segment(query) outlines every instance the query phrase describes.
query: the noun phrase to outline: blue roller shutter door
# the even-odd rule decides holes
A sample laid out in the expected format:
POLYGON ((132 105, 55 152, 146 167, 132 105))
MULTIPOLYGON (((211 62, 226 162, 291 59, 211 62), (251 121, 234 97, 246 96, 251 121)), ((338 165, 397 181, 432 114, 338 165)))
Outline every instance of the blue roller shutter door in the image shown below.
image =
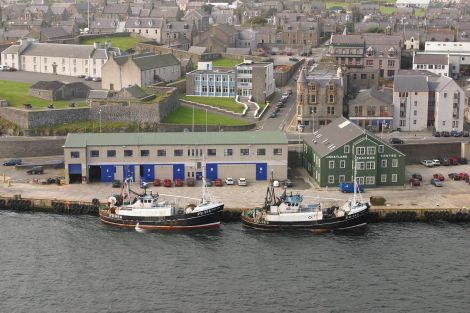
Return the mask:
POLYGON ((69 175, 72 174, 80 174, 81 176, 82 172, 82 169, 81 164, 69 164, 69 175))
POLYGON ((257 163, 256 166, 256 180, 267 180, 267 163, 257 163))
POLYGON ((100 165, 101 171, 101 182, 113 182, 115 173, 115 166, 111 165, 102 165, 101 167, 100 165))
POLYGON ((216 163, 210 163, 206 164, 206 177, 212 180, 214 180, 218 178, 218 167, 216 163))
POLYGON ((141 175, 144 181, 147 182, 153 182, 153 181, 155 178, 155 166, 153 165, 143 165, 143 173, 141 173, 141 175))
POLYGON ((185 171, 184 164, 174 164, 173 167, 173 180, 180 179, 184 179, 185 177, 185 171))

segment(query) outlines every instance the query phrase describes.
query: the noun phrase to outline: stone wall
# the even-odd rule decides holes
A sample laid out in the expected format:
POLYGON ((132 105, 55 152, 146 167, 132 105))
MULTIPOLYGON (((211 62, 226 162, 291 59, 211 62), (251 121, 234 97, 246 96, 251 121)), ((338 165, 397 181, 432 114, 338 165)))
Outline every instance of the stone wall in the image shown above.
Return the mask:
MULTIPOLYGON (((229 126, 207 125, 207 131, 211 132, 224 131, 246 131, 254 129, 256 125, 256 123, 246 125, 238 126, 229 126)), ((192 131, 192 125, 187 125, 165 124, 158 124, 158 132, 181 132, 185 131, 190 132, 192 131)), ((194 132, 202 132, 206 131, 206 125, 194 125, 194 132)))
POLYGON ((454 142, 450 143, 446 142, 441 143, 417 144, 409 144, 395 145, 394 147, 406 155, 406 160, 407 164, 415 164, 419 163, 423 160, 429 159, 433 159, 439 157, 461 156, 462 150, 462 146, 460 142, 454 142))
POLYGON ((58 100, 60 99, 54 99, 54 91, 52 90, 47 90, 30 88, 28 92, 28 96, 29 96, 42 99, 51 101, 58 100))
POLYGON ((186 78, 167 84, 168 88, 169 87, 177 88, 178 89, 178 93, 186 93, 186 78))
POLYGON ((183 50, 172 48, 165 45, 157 45, 150 42, 142 42, 136 44, 135 48, 138 53, 148 52, 152 52, 156 54, 166 54, 170 53, 175 55, 176 58, 181 59, 191 59, 192 63, 196 65, 200 61, 210 61, 216 59, 220 57, 220 53, 205 53, 200 55, 183 50))
POLYGON ((63 146, 65 142, 65 137, 0 137, 0 158, 16 158, 29 157, 44 156, 63 155, 63 146))
POLYGON ((296 73, 303 63, 305 61, 301 60, 292 65, 287 71, 278 70, 274 69, 274 76, 276 87, 282 87, 288 84, 289 81, 292 77, 296 73))

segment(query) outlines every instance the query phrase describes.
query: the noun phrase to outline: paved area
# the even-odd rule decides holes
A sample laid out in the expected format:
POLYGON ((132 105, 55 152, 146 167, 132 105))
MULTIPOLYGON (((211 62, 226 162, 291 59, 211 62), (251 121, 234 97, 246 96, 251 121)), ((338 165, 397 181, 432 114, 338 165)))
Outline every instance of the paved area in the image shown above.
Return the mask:
POLYGON ((4 72, 0 71, 0 80, 6 80, 20 82, 30 83, 32 84, 42 80, 50 81, 55 80, 66 82, 83 82, 89 86, 93 89, 101 89, 101 82, 86 81, 82 78, 61 75, 49 74, 30 72, 19 71, 15 72, 4 72))
MULTIPOLYGON (((367 199, 371 196, 385 196, 388 208, 437 208, 455 208, 470 207, 470 185, 462 181, 450 181, 446 175, 451 172, 465 172, 470 173, 470 165, 463 165, 446 167, 442 166, 435 168, 427 168, 421 165, 407 166, 407 177, 416 172, 422 173, 423 181, 421 187, 412 187, 407 185, 399 187, 368 188, 362 196, 367 199), (441 173, 445 176, 444 187, 439 188, 429 184, 433 173, 441 173)), ((8 196, 19 194, 26 198, 71 200, 69 201, 91 201, 94 197, 104 201, 111 195, 118 193, 119 189, 112 188, 110 183, 100 183, 59 186, 55 185, 44 185, 32 183, 33 178, 41 179, 63 175, 63 169, 46 169, 44 175, 27 175, 24 170, 17 170, 11 167, 1 166, 0 174, 4 173, 12 178, 11 186, 3 182, 3 176, 0 176, 0 196, 8 196)), ((209 187, 208 189, 213 198, 223 200, 227 208, 238 209, 262 205, 263 203, 268 182, 257 182, 249 181, 248 187, 233 186, 209 187)), ((321 188, 309 183, 304 171, 294 171, 290 174, 295 186, 287 191, 300 192, 307 200, 316 201, 310 198, 320 197, 322 202, 338 203, 349 199, 353 195, 340 193, 337 188, 321 188)), ((152 187, 151 190, 162 195, 177 195, 194 198, 201 198, 201 183, 195 187, 180 187, 176 188, 152 187)), ((281 193, 283 189, 279 188, 277 192, 281 193)), ((136 185, 134 189, 140 189, 136 185)))

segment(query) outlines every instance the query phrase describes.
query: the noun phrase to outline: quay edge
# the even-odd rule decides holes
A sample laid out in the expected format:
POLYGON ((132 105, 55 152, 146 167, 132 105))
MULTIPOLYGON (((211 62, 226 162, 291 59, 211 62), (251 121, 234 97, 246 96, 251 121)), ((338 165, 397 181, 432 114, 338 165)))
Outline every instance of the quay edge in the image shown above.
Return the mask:
MULTIPOLYGON (((460 222, 470 222, 470 210, 466 208, 417 208, 401 207, 371 206, 369 214, 369 222, 373 223, 380 222, 430 222, 437 221, 460 222)), ((69 201, 56 199, 38 199, 24 198, 20 195, 16 195, 9 197, 4 197, 0 196, 0 210, 39 212, 59 214, 82 215, 87 215, 98 216, 101 204, 98 199, 94 199, 90 202, 69 201)), ((222 222, 233 222, 240 221, 240 215, 244 208, 224 208, 222 222)))

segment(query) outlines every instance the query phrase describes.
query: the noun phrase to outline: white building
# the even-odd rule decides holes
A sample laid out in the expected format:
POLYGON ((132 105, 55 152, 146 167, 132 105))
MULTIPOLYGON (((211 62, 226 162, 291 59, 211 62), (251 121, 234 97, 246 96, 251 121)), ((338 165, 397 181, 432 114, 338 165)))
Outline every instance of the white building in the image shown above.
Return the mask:
POLYGON ((237 94, 243 97, 254 97, 255 101, 260 103, 265 102, 267 98, 273 94, 275 90, 275 85, 273 63, 269 62, 256 62, 249 60, 245 60, 244 62, 236 66, 236 84, 237 94))
POLYGON ((418 8, 418 7, 422 8, 426 8, 429 6, 430 0, 397 0, 396 2, 396 6, 397 8, 412 7, 418 8))
POLYGON ((470 75, 470 42, 441 42, 425 41, 425 52, 417 52, 417 54, 436 55, 448 55, 449 71, 449 76, 454 78, 458 78, 462 75, 470 75))
POLYGON ((415 54, 413 57, 413 69, 418 70, 427 70, 437 75, 442 76, 449 76, 450 67, 449 64, 449 56, 444 54, 415 54))
POLYGON ((2 53, 2 64, 24 71, 74 76, 85 75, 95 77, 101 77, 101 68, 108 58, 108 47, 101 47, 97 45, 56 44, 50 43, 40 43, 30 40, 22 40, 19 44, 13 45, 6 49, 2 53))
POLYGON ((395 76, 393 90, 393 129, 399 129, 403 131, 423 131, 430 127, 435 127, 435 131, 451 131, 453 130, 462 131, 463 127, 464 103, 464 92, 460 86, 451 78, 445 76, 429 75, 418 72, 404 75, 402 74, 395 76))
POLYGON ((143 17, 129 17, 125 25, 125 30, 130 33, 134 33, 138 34, 143 37, 156 40, 157 42, 161 42, 161 32, 162 20, 161 18, 143 17))

